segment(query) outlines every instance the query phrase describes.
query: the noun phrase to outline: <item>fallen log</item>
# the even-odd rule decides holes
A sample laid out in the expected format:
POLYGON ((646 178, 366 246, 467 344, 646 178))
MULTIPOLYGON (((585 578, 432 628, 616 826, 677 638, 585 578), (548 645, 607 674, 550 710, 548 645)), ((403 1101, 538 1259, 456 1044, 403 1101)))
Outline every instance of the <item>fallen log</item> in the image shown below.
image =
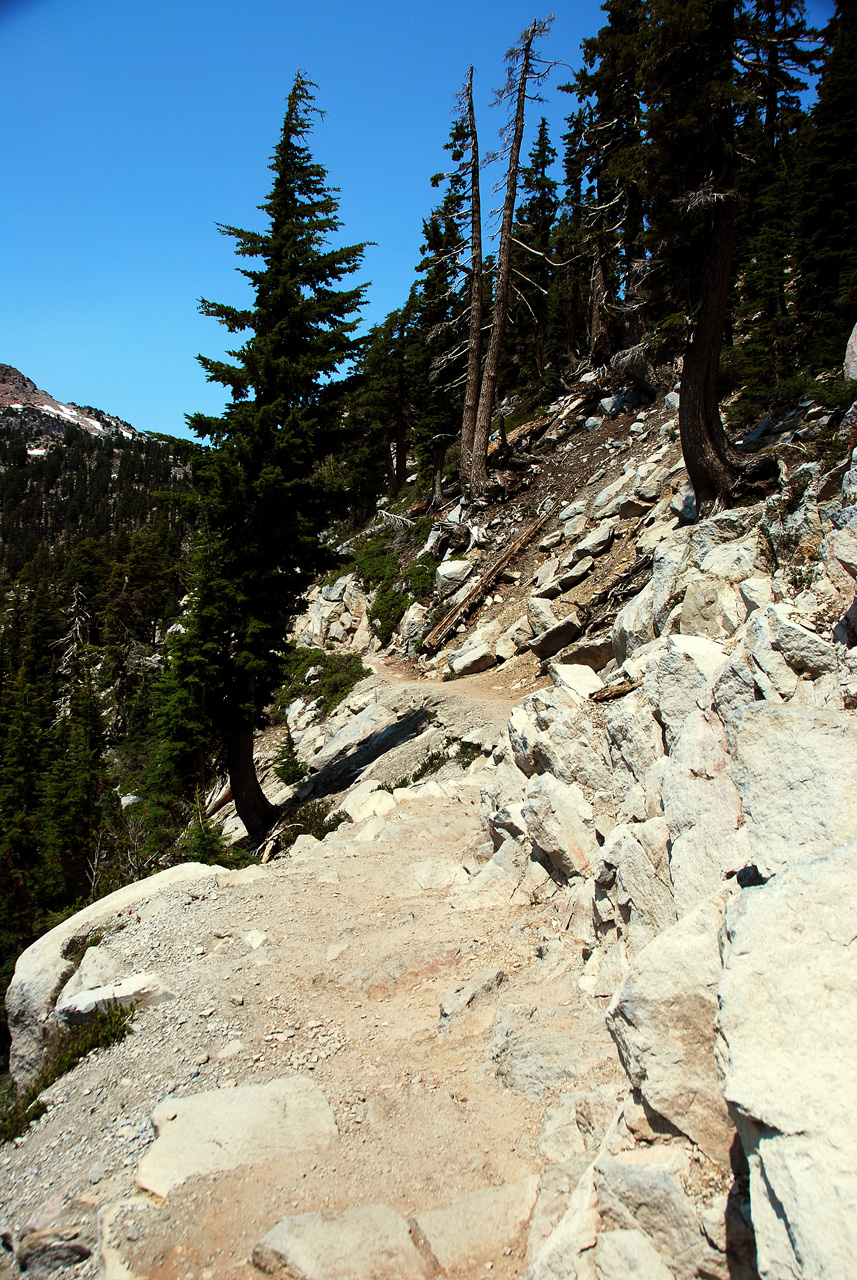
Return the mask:
POLYGON ((567 499, 557 499, 538 516, 519 537, 512 541, 494 560, 488 570, 482 573, 461 601, 450 610, 423 640, 423 650, 429 652, 437 650, 455 626, 481 600, 499 575, 531 540, 539 530, 567 499))

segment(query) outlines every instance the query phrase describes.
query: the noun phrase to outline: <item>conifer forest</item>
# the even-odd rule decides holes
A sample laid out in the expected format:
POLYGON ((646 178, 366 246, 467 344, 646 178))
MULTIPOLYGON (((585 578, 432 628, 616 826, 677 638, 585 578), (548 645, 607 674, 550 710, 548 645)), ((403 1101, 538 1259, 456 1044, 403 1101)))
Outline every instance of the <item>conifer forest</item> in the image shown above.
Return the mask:
POLYGON ((504 468, 515 470, 506 437, 590 370, 652 398, 681 376, 680 439, 700 515, 762 495, 779 476, 770 454, 741 450, 731 438, 811 393, 836 412, 852 402, 841 365, 857 308, 857 11, 843 0, 823 31, 808 26, 803 0, 604 0, 604 25, 577 50, 553 47, 550 19, 534 21, 512 46, 503 68, 478 68, 501 82, 492 118, 476 119, 472 68, 464 67, 445 144, 446 170, 431 177, 437 204, 424 213, 421 256, 395 310, 367 332, 361 330, 363 244, 350 244, 338 214, 337 178, 314 159, 313 136, 325 95, 307 71, 284 86, 285 114, 267 175, 245 196, 248 211, 263 200, 264 232, 219 226, 253 292, 252 306, 203 299, 199 307, 235 340, 226 359, 199 358, 207 379, 226 390, 222 415, 187 414, 195 441, 108 431, 95 437, 71 422, 60 436, 33 405, 0 410, 0 982, 6 988, 19 953, 40 934, 96 897, 182 859, 243 864, 279 815, 255 777, 253 743, 308 665, 285 641, 309 585, 349 564, 376 593, 371 622, 385 644, 410 603, 430 597, 435 564, 419 551, 434 510, 457 485, 474 505, 497 497, 504 468), (207 796, 227 779, 249 840, 229 849, 206 813, 207 796), (546 85, 567 103, 565 133, 553 137, 538 105, 546 85), (358 536, 381 508, 408 513, 411 543, 391 524, 367 540, 358 536), (483 173, 488 154, 503 178, 493 195, 483 173), (728 434, 718 406, 729 402, 728 434))

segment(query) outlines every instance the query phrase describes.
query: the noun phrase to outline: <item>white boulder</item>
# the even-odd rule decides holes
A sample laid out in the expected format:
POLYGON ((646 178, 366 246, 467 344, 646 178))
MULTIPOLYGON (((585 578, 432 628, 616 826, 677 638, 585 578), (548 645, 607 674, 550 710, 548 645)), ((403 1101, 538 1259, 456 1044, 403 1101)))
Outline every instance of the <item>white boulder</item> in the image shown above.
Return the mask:
POLYGON ((857 901, 857 843, 808 857, 763 887, 746 890, 727 907, 720 1003, 718 1049, 726 1096, 750 1164, 752 1215, 761 1280, 844 1280, 853 1275, 857 1253, 857 1047, 857 966, 853 957, 857 901))

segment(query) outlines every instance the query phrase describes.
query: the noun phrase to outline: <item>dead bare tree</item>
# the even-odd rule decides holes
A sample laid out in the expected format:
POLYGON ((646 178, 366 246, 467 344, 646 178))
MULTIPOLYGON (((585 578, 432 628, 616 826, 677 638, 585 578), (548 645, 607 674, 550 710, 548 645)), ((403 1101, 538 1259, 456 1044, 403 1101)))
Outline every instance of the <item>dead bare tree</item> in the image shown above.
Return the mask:
POLYGON ((462 419, 459 473, 463 489, 469 480, 479 397, 482 355, 483 294, 481 208, 479 171, 480 167, 478 139, 473 101, 473 66, 471 65, 461 96, 462 108, 461 124, 466 130, 469 152, 469 178, 471 235, 470 239, 471 259, 470 303, 467 368, 462 419))
POLYGON ((511 270, 512 229, 517 192, 520 149, 523 135, 528 86, 543 80, 549 70, 533 52, 534 41, 549 31, 552 18, 534 21, 522 34, 518 42, 507 54, 508 73, 506 83, 496 96, 495 103, 514 103, 514 110, 502 134, 507 144, 508 161, 497 258, 492 326, 482 375, 474 427, 473 446, 469 477, 470 491, 478 496, 488 488, 487 455, 491 421, 496 397, 499 366, 508 311, 511 270))

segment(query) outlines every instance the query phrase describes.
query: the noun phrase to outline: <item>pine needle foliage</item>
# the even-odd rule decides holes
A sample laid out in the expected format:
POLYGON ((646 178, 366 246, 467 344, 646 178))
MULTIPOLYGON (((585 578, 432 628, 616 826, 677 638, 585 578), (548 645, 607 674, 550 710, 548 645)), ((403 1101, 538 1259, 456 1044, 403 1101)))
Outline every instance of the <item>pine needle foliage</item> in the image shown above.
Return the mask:
POLYGON ((252 769, 252 736, 280 679, 282 641, 304 591, 323 564, 324 551, 317 536, 330 518, 330 497, 323 464, 336 445, 337 387, 329 379, 355 351, 354 330, 365 287, 338 288, 362 261, 363 245, 330 249, 328 239, 340 228, 335 191, 328 186, 325 169, 313 160, 306 140, 319 113, 313 104, 313 84, 299 71, 289 96, 281 136, 270 165, 275 181, 261 209, 269 218, 264 233, 220 225, 222 233, 236 240, 236 254, 259 265, 239 269, 254 287, 254 305, 246 310, 203 299, 199 308, 231 332, 249 335, 230 354, 234 362, 198 357, 209 379, 227 388, 233 397, 220 417, 192 414, 188 424, 211 443, 200 466, 199 532, 187 626, 171 648, 172 687, 166 700, 167 762, 185 782, 198 766, 212 736, 223 743, 238 813, 251 830, 263 827, 272 818, 252 769))

